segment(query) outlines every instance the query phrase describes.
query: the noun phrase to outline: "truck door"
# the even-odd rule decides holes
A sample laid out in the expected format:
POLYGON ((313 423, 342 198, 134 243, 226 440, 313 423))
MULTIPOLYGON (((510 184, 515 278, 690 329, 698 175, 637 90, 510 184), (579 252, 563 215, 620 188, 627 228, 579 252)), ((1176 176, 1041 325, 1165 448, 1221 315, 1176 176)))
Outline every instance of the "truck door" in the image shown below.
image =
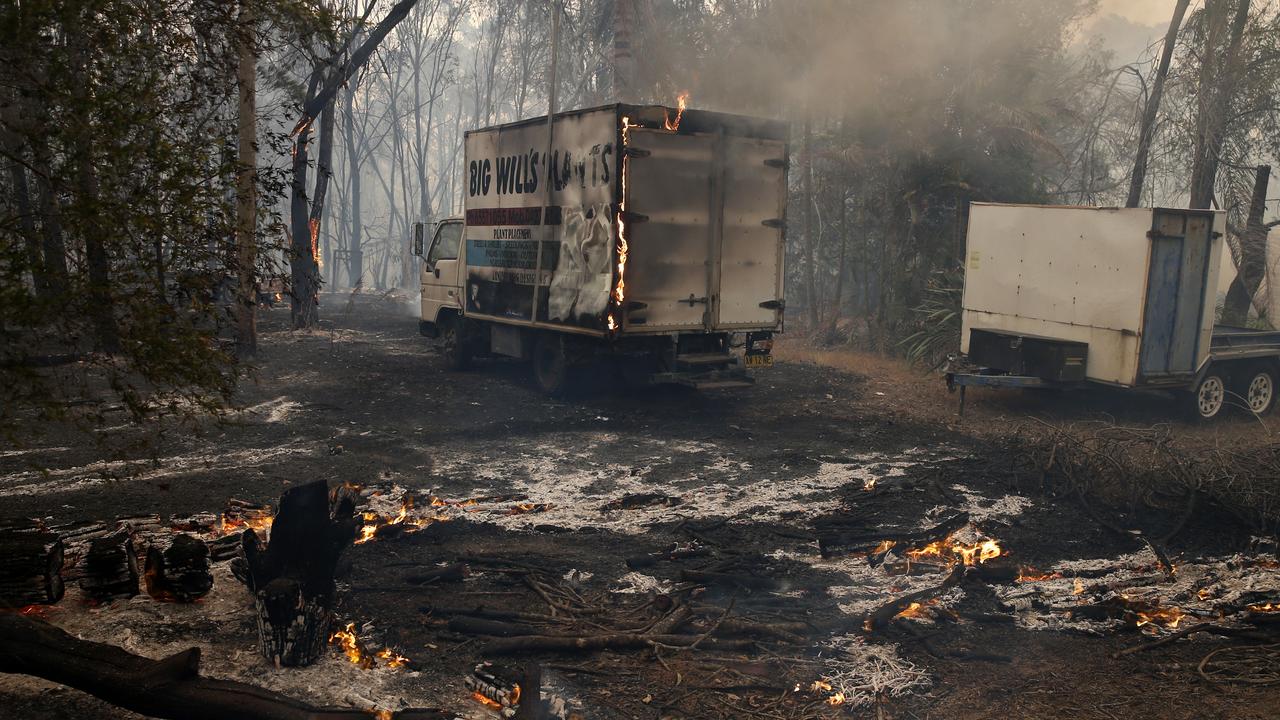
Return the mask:
POLYGON ((771 327, 780 320, 782 293, 783 221, 786 204, 786 144, 780 141, 743 137, 728 137, 724 143, 720 242, 714 327, 719 330, 743 327, 771 327))
POLYGON ((1206 296, 1205 288, 1213 243, 1213 218, 1211 214, 1157 209, 1154 214, 1151 237, 1151 248, 1139 365, 1143 377, 1156 377, 1196 373, 1201 357, 1200 336, 1205 312, 1214 312, 1205 302, 1213 302, 1215 292, 1206 296))
POLYGON ((445 221, 438 224, 429 249, 426 254, 422 274, 422 298, 423 320, 434 323, 441 308, 461 308, 459 273, 461 263, 459 259, 460 242, 463 232, 462 221, 445 221))

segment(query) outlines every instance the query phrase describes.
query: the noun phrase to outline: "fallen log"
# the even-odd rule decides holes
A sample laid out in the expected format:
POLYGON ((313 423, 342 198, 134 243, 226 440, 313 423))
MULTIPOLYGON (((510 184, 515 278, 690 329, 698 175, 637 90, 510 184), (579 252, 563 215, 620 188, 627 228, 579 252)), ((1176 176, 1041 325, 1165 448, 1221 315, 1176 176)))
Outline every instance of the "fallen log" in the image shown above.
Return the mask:
POLYGON ((629 633, 611 633, 591 636, 559 636, 535 635, 505 638, 492 641, 481 648, 481 654, 488 656, 532 652, 554 652, 591 651, 609 649, 631 649, 658 646, 667 646, 686 648, 698 643, 702 648, 724 650, 746 650, 755 646, 752 640, 727 640, 702 637, 698 635, 653 635, 629 633))
POLYGON ((412 709, 393 712, 312 706, 283 695, 240 682, 210 679, 199 677, 200 649, 192 648, 160 660, 151 660, 114 646, 79 639, 47 623, 20 615, 0 614, 0 672, 31 675, 84 691, 116 706, 151 717, 178 720, 378 720, 453 720, 457 715, 434 709, 412 709))
POLYGON ((10 527, 0 533, 0 604, 18 607, 35 604, 54 604, 64 596, 64 585, 60 572, 64 563, 64 546, 58 534, 45 531, 34 526, 24 528, 10 527))
POLYGON ((348 494, 335 494, 332 510, 326 482, 322 480, 291 488, 282 495, 277 515, 273 518, 269 544, 262 548, 253 529, 246 529, 242 536, 243 563, 240 568, 249 588, 255 595, 261 654, 279 666, 305 666, 315 661, 326 648, 336 597, 335 571, 341 554, 355 539, 360 523, 354 513, 355 503, 348 494))
POLYGON ((837 553, 850 553, 863 552, 870 553, 869 558, 873 565, 879 565, 889 548, 914 548, 944 539, 970 523, 970 514, 961 512, 929 528, 921 531, 894 533, 883 532, 852 534, 839 533, 818 537, 820 555, 825 558, 837 553), (880 544, 888 544, 886 548, 878 553, 871 553, 880 544))
POLYGON ((208 593, 213 585, 208 545, 193 536, 179 533, 164 550, 153 545, 148 550, 144 566, 144 580, 148 595, 161 601, 192 602, 208 593))
POLYGON ((456 563, 443 567, 434 569, 402 578, 404 582, 416 585, 422 585, 446 582, 453 582, 462 581, 469 573, 469 569, 466 563, 456 563))

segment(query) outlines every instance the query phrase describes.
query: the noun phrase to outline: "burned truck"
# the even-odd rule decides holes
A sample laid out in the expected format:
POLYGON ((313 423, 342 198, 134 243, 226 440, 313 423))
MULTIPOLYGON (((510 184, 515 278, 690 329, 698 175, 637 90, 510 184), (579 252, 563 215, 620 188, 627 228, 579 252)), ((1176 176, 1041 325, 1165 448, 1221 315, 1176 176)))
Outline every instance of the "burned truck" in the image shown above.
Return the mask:
POLYGON ((530 359, 538 386, 552 395, 564 390, 576 368, 607 361, 641 382, 683 384, 699 388, 738 387, 752 384, 747 369, 771 366, 773 335, 781 330, 783 318, 783 262, 788 158, 787 125, 774 121, 681 108, 616 104, 472 131, 465 134, 465 215, 437 223, 430 236, 418 225, 413 248, 421 258, 421 332, 439 340, 449 365, 459 369, 480 355, 530 359))

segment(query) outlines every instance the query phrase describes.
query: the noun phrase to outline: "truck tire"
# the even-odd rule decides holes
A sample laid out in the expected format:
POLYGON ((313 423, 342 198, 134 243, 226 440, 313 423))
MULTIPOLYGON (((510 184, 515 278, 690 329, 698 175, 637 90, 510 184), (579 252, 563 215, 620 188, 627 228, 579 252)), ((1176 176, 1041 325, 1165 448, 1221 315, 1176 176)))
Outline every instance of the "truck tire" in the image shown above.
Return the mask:
POLYGON ((442 318, 439 327, 441 346, 441 352, 448 369, 458 371, 467 369, 471 362, 471 349, 467 334, 466 319, 452 315, 446 318, 442 318))
POLYGON ((555 397, 562 396, 568 388, 569 367, 562 336, 558 334, 543 332, 536 338, 531 357, 534 379, 539 388, 548 395, 555 397))
POLYGON ((1188 413, 1193 420, 1206 422, 1214 419, 1222 414, 1227 402, 1227 386, 1224 374, 1220 370, 1210 369, 1187 395, 1187 407, 1188 413))
POLYGON ((1237 375, 1234 391, 1239 396, 1238 400, 1248 410, 1256 415, 1263 415, 1269 412, 1276 402, 1277 373, 1274 367, 1267 365, 1251 365, 1237 375))

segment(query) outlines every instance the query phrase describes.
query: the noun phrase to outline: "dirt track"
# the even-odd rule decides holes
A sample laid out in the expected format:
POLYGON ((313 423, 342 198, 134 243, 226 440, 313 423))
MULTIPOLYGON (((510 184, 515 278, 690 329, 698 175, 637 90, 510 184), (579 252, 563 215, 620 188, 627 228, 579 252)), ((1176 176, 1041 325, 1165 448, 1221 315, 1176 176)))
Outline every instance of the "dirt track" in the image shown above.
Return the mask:
MULTIPOLYGON (((553 684, 579 703, 585 717, 839 717, 818 694, 788 692, 828 674, 826 638, 860 632, 857 615, 900 593, 938 584, 941 576, 870 577, 862 559, 819 559, 814 538, 826 532, 915 530, 961 508, 1020 565, 1048 568, 1061 561, 1109 559, 1142 552, 1142 546, 1101 529, 1072 501, 1047 497, 1037 478, 1010 474, 1012 449, 868 406, 866 379, 807 364, 780 363, 748 391, 700 394, 679 390, 631 391, 595 388, 563 402, 539 396, 522 364, 492 361, 464 374, 445 372, 406 308, 388 303, 332 300, 323 331, 301 335, 284 331, 287 310, 267 312, 257 378, 238 399, 245 409, 223 424, 190 430, 171 426, 152 450, 154 461, 104 459, 94 446, 49 437, 45 448, 0 454, 0 493, 8 514, 48 517, 57 522, 141 513, 180 514, 220 510, 228 497, 273 503, 287 485, 320 478, 454 500, 487 496, 519 497, 542 506, 521 515, 496 502, 400 539, 355 546, 341 611, 420 663, 421 674, 407 678, 348 668, 335 656, 307 672, 313 686, 364 673, 378 676, 374 688, 411 704, 462 707, 473 717, 484 717, 461 688, 461 675, 479 659, 477 641, 445 631, 422 606, 480 601, 526 612, 546 612, 544 601, 502 571, 473 564, 473 577, 460 586, 406 590, 398 580, 406 568, 480 555, 526 563, 581 596, 617 607, 679 585, 680 562, 631 573, 621 560, 678 542, 699 542, 713 554, 702 565, 778 579, 777 593, 712 586, 702 598, 741 614, 801 620, 817 629, 807 648, 774 649, 747 662, 716 653, 677 653, 658 662, 649 650, 544 659, 562 666, 553 684)), ((1220 640, 1196 640, 1114 660, 1108 655, 1145 639, 1135 631, 1089 638, 1074 628, 1032 631, 1023 623, 954 622, 944 619, 916 635, 893 629, 871 637, 871 645, 893 644, 897 657, 924 672, 928 681, 876 705, 887 717, 1264 718, 1280 716, 1280 700, 1264 686, 1211 688, 1194 667, 1220 640)), ((68 691, 13 678, 0 679, 0 717, 119 717, 118 712, 68 691)), ((188 643, 247 649, 255 637, 247 622, 179 624, 165 632, 135 627, 134 650, 151 653, 188 643)), ((1245 550, 1247 538, 1216 530, 1208 518, 1172 549, 1187 561, 1245 550)), ((256 667, 248 652, 237 663, 214 664, 210 671, 245 666, 266 683, 300 693, 285 672, 256 667)), ((947 606, 982 611, 991 599, 971 588, 947 606)), ((350 702, 344 694, 313 687, 305 693, 320 702, 350 702)), ((53 610, 49 620, 79 628, 78 609, 53 610)), ((109 429, 116 447, 152 430, 109 429)), ((109 625, 114 605, 96 612, 109 625)), ((875 717, 875 706, 849 710, 875 717)))

